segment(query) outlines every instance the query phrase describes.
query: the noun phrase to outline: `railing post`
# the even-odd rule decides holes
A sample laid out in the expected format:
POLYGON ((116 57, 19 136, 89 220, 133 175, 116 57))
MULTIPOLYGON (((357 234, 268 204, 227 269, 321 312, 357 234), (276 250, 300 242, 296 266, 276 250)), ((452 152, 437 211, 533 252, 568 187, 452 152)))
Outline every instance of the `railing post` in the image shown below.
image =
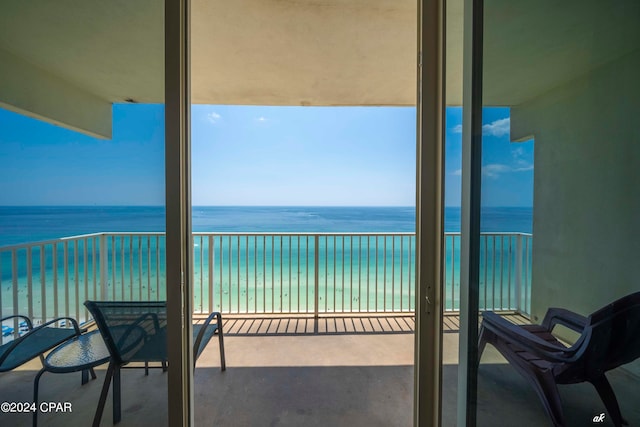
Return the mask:
POLYGON ((101 300, 106 302, 107 298, 107 287, 108 259, 106 240, 106 236, 103 232, 100 236, 100 247, 99 251, 100 259, 100 284, 101 300))
MULTIPOLYGON (((19 289, 18 276, 18 252, 15 248, 11 253, 12 259, 12 284, 13 306, 13 311, 12 315, 19 315, 19 304, 18 293, 19 289)), ((18 318, 14 318, 13 321, 14 334, 14 338, 17 338, 19 335, 19 322, 18 318)), ((31 298, 31 295, 28 296, 31 298)))
POLYGON ((515 288, 516 306, 516 310, 518 313, 522 313, 521 303, 522 283, 522 260, 523 256, 522 243, 522 234, 518 233, 516 237, 516 255, 515 278, 515 288))
POLYGON ((529 297, 530 295, 530 282, 529 278, 530 270, 530 261, 531 251, 529 250, 529 246, 530 240, 532 244, 532 236, 528 235, 525 239, 525 252, 524 283, 525 291, 524 300, 525 298, 524 311, 528 318, 531 316, 531 301, 529 297))
POLYGON ((314 237, 314 332, 318 334, 319 310, 319 236, 317 233, 314 237))
POLYGON ((27 260, 26 258, 27 264, 27 286, 28 304, 28 308, 27 312, 30 319, 33 319, 33 299, 34 301, 33 295, 32 260, 32 245, 27 248, 27 260))

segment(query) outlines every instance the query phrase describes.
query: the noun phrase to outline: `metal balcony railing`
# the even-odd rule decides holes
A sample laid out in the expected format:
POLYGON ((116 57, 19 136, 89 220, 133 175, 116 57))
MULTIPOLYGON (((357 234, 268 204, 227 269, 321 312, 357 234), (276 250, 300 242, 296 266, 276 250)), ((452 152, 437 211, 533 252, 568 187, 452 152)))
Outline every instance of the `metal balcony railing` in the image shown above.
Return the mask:
MULTIPOLYGON (((415 307, 415 233, 193 233, 193 277, 194 311, 199 312, 220 311, 224 313, 305 313, 309 314, 377 312, 411 313, 415 307)), ((165 254, 165 238, 163 233, 97 233, 0 248, 0 317, 15 313, 26 314, 37 322, 60 316, 73 316, 81 321, 89 318, 82 304, 86 299, 117 300, 164 300, 166 293, 164 274, 165 254)), ((527 315, 530 311, 531 235, 520 233, 483 233, 481 239, 480 309, 488 310, 513 310, 527 315)), ((444 304, 447 311, 459 311, 460 261, 460 233, 446 233, 444 261, 444 304)))

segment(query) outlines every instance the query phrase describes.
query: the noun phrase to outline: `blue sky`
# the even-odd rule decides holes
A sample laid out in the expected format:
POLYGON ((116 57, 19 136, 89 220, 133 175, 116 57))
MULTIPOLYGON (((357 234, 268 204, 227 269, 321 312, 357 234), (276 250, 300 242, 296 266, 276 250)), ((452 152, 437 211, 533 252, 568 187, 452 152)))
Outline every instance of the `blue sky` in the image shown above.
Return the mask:
MULTIPOLYGON (((415 202, 415 109, 395 107, 271 107, 209 106, 199 105, 192 107, 192 192, 194 205, 313 205, 346 206, 412 206, 415 202)), ((164 203, 164 111, 160 105, 115 105, 112 140, 100 140, 0 109, 0 192, 2 205, 158 205, 164 203)), ((487 206, 532 206, 533 143, 509 143, 509 109, 485 109, 483 152, 483 204, 487 206)), ((461 142, 461 108, 448 108, 446 118, 445 203, 451 207, 460 204, 461 142)))

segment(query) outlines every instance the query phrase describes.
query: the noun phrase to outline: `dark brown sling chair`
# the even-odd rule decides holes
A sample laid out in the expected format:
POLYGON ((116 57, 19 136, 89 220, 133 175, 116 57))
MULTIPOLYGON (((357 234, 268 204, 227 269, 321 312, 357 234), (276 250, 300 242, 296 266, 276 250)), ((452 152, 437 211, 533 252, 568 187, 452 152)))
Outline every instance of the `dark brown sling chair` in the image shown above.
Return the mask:
POLYGON ((484 312, 479 337, 479 358, 487 343, 491 344, 508 360, 511 365, 531 383, 542 402, 547 413, 555 426, 564 426, 563 412, 557 384, 572 384, 588 381, 595 387, 615 426, 628 424, 622 417, 616 397, 605 373, 610 370, 632 361, 640 357, 640 291, 617 300, 586 317, 561 308, 549 308, 541 325, 516 325, 491 312, 484 312), (568 348, 550 333, 556 325, 563 325, 581 334, 577 341, 568 348))

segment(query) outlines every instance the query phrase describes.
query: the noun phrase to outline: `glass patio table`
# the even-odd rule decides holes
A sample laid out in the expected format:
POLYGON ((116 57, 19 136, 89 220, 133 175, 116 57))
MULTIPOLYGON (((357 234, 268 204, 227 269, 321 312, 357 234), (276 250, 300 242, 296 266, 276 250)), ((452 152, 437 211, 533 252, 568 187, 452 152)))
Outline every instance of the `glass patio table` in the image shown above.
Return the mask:
POLYGON ((44 372, 59 373, 68 373, 82 371, 82 385, 87 384, 89 372, 94 380, 96 376, 93 368, 110 361, 110 354, 99 331, 95 330, 74 338, 53 349, 44 360, 43 367, 40 372, 36 375, 34 382, 34 402, 36 409, 33 414, 33 426, 37 427, 38 399, 38 395, 39 381, 44 372))

